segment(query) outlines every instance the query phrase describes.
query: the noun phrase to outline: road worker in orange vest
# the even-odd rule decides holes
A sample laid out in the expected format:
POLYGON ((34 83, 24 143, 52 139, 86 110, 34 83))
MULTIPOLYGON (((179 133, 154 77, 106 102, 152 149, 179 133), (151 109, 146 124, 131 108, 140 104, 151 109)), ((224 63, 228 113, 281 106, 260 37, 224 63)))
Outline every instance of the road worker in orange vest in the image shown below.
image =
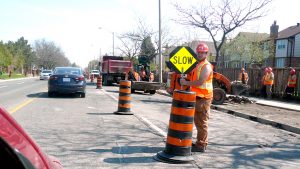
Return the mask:
POLYGON ((200 43, 196 49, 198 58, 200 62, 192 72, 191 71, 192 76, 190 82, 184 79, 180 79, 180 84, 183 85, 190 86, 191 91, 196 92, 196 101, 194 121, 195 125, 197 129, 197 139, 196 143, 192 145, 192 152, 205 152, 206 148, 208 144, 208 122, 211 104, 213 96, 213 86, 212 82, 213 78, 213 71, 212 66, 208 60, 207 61, 208 51, 209 51, 208 46, 204 43, 200 43))
POLYGON ((291 68, 289 77, 288 78, 288 82, 285 90, 286 98, 289 99, 290 99, 292 95, 294 92, 296 85, 297 78, 295 69, 291 68))
POLYGON ((267 67, 269 68, 266 68, 266 72, 264 76, 263 77, 263 85, 265 85, 266 89, 267 99, 271 99, 272 95, 272 88, 274 81, 274 75, 271 67, 267 67))
POLYGON ((241 67, 241 72, 239 74, 239 81, 243 82, 241 83, 243 84, 247 84, 248 82, 249 77, 248 79, 248 74, 243 67, 242 69, 241 67))

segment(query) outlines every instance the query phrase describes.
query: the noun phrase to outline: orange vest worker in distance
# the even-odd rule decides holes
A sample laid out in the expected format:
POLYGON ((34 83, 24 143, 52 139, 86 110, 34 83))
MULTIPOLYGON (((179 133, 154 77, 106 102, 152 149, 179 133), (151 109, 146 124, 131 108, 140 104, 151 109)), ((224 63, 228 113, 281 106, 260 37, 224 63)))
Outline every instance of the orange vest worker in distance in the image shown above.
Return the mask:
POLYGON ((239 74, 239 80, 242 81, 243 84, 247 84, 248 82, 248 78, 249 80, 248 75, 244 68, 241 68, 241 72, 239 74))
POLYGON ((294 87, 296 87, 296 83, 297 79, 295 69, 291 69, 290 72, 290 74, 288 78, 288 82, 287 86, 290 87, 296 88, 294 87))
POLYGON ((288 78, 288 82, 286 87, 285 92, 286 99, 291 99, 291 98, 294 93, 296 86, 296 84, 297 78, 295 69, 291 68, 289 77, 288 78))
POLYGON ((196 143, 192 147, 192 152, 205 152, 208 142, 208 122, 211 104, 213 96, 213 86, 212 82, 213 76, 213 72, 211 64, 207 61, 208 51, 208 46, 204 43, 200 43, 197 47, 196 52, 197 50, 197 55, 200 62, 194 70, 192 74, 191 81, 188 81, 184 79, 180 79, 180 85, 190 86, 192 91, 196 92, 196 98, 195 115, 194 119, 195 125, 197 129, 197 139, 196 143))

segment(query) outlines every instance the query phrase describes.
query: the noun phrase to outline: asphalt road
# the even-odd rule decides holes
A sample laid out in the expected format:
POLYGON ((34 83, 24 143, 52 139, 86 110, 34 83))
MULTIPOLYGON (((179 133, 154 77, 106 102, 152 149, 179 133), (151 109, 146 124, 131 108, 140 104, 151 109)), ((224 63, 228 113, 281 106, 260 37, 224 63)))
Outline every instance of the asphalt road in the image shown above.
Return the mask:
MULTIPOLYGON (((209 125, 209 145, 206 153, 193 155, 195 164, 168 164, 155 161, 153 157, 158 152, 163 150, 165 146, 165 137, 167 133, 172 99, 158 94, 152 95, 141 93, 132 94, 132 110, 135 115, 116 115, 112 112, 117 111, 118 87, 105 87, 100 91, 93 85, 88 85, 86 98, 81 98, 76 96, 62 95, 52 98, 47 98, 47 82, 33 79, 23 83, 22 89, 11 88, 14 92, 0 89, 1 95, 0 105, 10 110, 15 110, 12 115, 47 153, 60 159, 65 168, 82 168, 86 169, 93 168, 300 168, 300 136, 295 134, 217 111, 212 111, 209 125), (2 95, 3 90, 6 94, 2 95)), ((0 86, 7 85, 2 82, 0 86)))

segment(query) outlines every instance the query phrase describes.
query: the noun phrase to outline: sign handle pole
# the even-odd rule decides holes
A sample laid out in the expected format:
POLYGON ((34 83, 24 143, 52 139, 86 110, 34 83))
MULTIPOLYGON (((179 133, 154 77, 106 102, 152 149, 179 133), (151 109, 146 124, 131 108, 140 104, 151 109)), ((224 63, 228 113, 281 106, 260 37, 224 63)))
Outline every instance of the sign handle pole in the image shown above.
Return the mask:
MULTIPOLYGON (((181 79, 184 78, 184 68, 182 67, 181 75, 181 79)), ((182 91, 183 89, 183 85, 180 84, 181 88, 182 91)))

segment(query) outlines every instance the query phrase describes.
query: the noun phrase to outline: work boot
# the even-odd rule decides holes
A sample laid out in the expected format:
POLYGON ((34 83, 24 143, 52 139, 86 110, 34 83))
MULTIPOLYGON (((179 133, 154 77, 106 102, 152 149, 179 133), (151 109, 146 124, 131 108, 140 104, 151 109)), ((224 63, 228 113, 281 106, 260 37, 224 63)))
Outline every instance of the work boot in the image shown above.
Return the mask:
POLYGON ((199 152, 204 153, 206 149, 205 147, 200 147, 196 146, 193 142, 191 152, 199 152))

